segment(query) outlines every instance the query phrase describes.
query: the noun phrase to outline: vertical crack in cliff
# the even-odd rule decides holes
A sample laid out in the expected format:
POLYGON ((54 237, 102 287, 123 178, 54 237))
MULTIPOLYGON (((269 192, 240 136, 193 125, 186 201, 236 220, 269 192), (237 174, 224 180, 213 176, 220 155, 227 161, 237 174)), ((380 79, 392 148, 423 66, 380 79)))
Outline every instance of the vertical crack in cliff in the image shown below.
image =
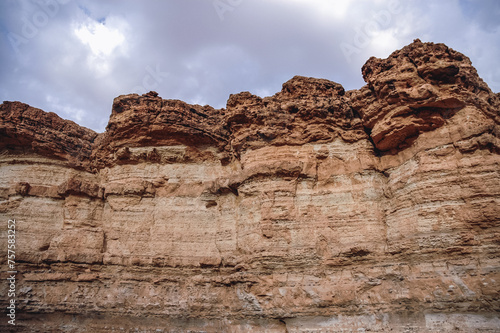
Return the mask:
MULTIPOLYGON (((218 264, 217 266, 220 268, 226 266, 227 263, 224 262, 223 254, 220 248, 218 243, 218 239, 219 235, 222 231, 220 228, 220 224, 217 224, 217 227, 214 239, 214 245, 217 251, 218 257, 219 257, 218 264)), ((217 221, 220 221, 220 216, 218 220, 217 218, 217 221)))
POLYGON ((367 127, 363 126, 364 130, 367 135, 367 138, 370 143, 371 143, 375 157, 379 157, 378 158, 382 156, 382 152, 378 149, 376 144, 375 144, 371 135, 372 129, 371 129, 367 127))
POLYGON ((284 330, 284 332, 282 333, 289 333, 288 326, 285 319, 279 319, 279 322, 282 323, 284 330))

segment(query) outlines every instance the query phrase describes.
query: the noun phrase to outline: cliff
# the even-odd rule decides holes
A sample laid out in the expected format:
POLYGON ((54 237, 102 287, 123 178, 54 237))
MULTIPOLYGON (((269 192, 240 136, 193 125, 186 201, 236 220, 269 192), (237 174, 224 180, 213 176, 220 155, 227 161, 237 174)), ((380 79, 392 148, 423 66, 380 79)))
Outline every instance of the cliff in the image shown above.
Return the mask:
MULTIPOLYGON (((295 76, 276 95, 262 98, 245 92, 230 96, 225 110, 160 98, 155 92, 117 96, 105 133, 97 134, 74 123, 19 102, 4 102, 0 107, 0 182, 1 250, 7 259, 7 220, 16 219, 16 330, 3 319, 0 324, 1 331, 32 332, 496 332, 500 330, 500 100, 479 77, 467 57, 441 44, 416 41, 384 59, 370 58, 361 70, 367 86, 347 93, 340 84, 325 80, 295 76)), ((2 308, 8 306, 8 283, 0 284, 2 308)))

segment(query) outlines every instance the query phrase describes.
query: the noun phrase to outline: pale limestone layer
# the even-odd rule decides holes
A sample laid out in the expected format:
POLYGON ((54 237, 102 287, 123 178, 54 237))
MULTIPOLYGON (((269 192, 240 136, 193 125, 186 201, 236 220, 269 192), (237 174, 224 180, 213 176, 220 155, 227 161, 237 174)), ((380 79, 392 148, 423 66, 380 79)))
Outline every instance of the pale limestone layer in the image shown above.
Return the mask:
MULTIPOLYGON (((0 104, 0 210, 0 248, 7 249, 7 220, 16 219, 16 248, 18 332, 399 332, 499 332, 500 326, 500 101, 480 79, 467 58, 441 44, 415 42, 383 60, 371 58, 362 69, 368 86, 346 93, 342 86, 327 80, 297 77, 285 83, 281 92, 263 99, 248 92, 230 96, 226 110, 162 99, 155 93, 121 96, 114 100, 113 111, 106 133, 98 134, 19 102, 0 104)), ((7 295, 8 283, 0 284, 0 295, 7 295)), ((0 322, 0 331, 11 329, 4 320, 0 322)), ((0 306, 6 306, 8 299, 2 296, 0 306)))
MULTIPOLYGON (((62 314, 58 320, 65 321, 63 313, 104 313, 111 321, 90 320, 93 332, 108 332, 110 327, 155 331, 149 321, 112 319, 123 315, 138 319, 145 314, 162 319, 166 332, 182 331, 233 332, 325 332, 370 330, 376 332, 408 330, 415 332, 467 332, 496 330, 500 272, 498 256, 500 179, 498 154, 486 154, 481 150, 463 154, 451 143, 419 151, 399 165, 385 169, 368 141, 349 143, 338 140, 331 143, 296 146, 265 147, 244 152, 240 159, 224 166, 219 163, 149 163, 125 164, 103 169, 96 175, 74 170, 63 165, 32 157, 2 160, 2 186, 1 219, 17 219, 19 267, 20 299, 30 300, 21 307, 24 312, 62 314), (66 189, 69 178, 99 184, 95 196, 66 189), (18 193, 21 182, 30 184, 27 193, 18 193)), ((167 157, 183 147, 143 147, 156 149, 167 157)))

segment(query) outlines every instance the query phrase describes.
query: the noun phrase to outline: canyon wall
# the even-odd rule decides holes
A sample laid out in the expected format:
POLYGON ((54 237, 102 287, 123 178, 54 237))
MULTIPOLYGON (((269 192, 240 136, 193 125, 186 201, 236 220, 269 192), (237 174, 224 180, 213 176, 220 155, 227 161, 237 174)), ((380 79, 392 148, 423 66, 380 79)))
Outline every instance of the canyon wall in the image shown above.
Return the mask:
MULTIPOLYGON (((231 95, 224 110, 160 98, 157 93, 123 95, 115 98, 107 130, 100 134, 19 102, 4 102, 0 107, 0 250, 7 259, 7 220, 16 219, 16 327, 9 324, 6 310, 0 324, 2 332, 432 332, 500 332, 500 98, 479 78, 468 57, 441 44, 416 41, 384 59, 370 58, 361 70, 367 86, 348 92, 339 84, 323 79, 294 76, 276 95, 262 98, 247 92, 231 95)), ((7 275, 3 268, 0 305, 5 309, 9 305, 7 275)))

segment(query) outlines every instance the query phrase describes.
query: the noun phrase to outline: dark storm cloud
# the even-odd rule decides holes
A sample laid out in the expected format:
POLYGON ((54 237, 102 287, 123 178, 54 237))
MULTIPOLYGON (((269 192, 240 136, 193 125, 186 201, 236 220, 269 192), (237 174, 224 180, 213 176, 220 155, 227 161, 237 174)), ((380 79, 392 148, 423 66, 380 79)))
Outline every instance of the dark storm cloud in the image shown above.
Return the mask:
POLYGON ((424 41, 443 42, 470 57, 481 75, 494 91, 500 91, 500 73, 496 65, 499 54, 498 1, 406 1, 254 0, 193 0, 143 1, 25 0, 19 1, 7 0, 0 2, 0 99, 5 100, 19 100, 48 111, 52 111, 98 131, 103 131, 109 117, 113 98, 121 94, 156 90, 164 98, 180 99, 193 103, 224 107, 229 94, 246 91, 261 95, 271 95, 281 89, 281 84, 295 75, 322 77, 341 83, 347 90, 362 87, 361 67, 370 56, 386 57, 393 51, 420 37, 424 41))

